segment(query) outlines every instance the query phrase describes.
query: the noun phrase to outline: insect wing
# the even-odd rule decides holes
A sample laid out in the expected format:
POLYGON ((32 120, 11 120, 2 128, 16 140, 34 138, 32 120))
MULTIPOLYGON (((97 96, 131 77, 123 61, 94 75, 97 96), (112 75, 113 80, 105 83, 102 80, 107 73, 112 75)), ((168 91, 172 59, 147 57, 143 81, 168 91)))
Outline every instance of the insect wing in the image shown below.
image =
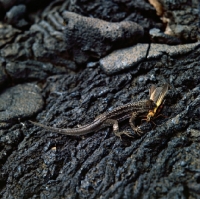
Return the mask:
POLYGON ((150 97, 150 98, 156 105, 156 107, 152 110, 150 110, 147 116, 147 121, 150 121, 152 117, 154 117, 157 112, 158 112, 165 96, 168 90, 168 84, 165 84, 161 87, 157 87, 156 89, 155 85, 152 85, 149 91, 150 97))
POLYGON ((153 83, 153 86, 152 84, 149 90, 149 95, 151 99, 151 96, 155 90, 156 88, 156 87, 153 83))
POLYGON ((162 87, 158 87, 151 93, 150 98, 157 106, 157 102, 159 98, 160 94, 162 90, 162 87))
POLYGON ((168 90, 168 84, 166 84, 162 87, 160 88, 162 88, 159 94, 159 96, 156 102, 157 107, 159 107, 163 101, 164 98, 168 90))

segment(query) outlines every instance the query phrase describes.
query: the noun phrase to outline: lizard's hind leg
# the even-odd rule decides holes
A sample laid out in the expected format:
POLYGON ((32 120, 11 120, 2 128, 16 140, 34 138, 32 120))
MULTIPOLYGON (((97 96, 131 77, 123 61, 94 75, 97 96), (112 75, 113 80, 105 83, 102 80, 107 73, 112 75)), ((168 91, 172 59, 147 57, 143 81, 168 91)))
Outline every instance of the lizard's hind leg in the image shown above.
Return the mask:
POLYGON ((119 125, 117 120, 112 119, 108 119, 104 122, 108 125, 112 125, 113 127, 113 131, 116 136, 120 137, 121 141, 122 140, 121 135, 125 134, 126 135, 130 137, 133 137, 131 133, 127 131, 121 131, 120 133, 119 129, 119 125))
POLYGON ((141 136, 143 134, 142 130, 138 127, 136 127, 133 121, 136 119, 137 115, 138 114, 134 112, 134 114, 133 112, 129 120, 129 123, 131 127, 137 135, 141 136))

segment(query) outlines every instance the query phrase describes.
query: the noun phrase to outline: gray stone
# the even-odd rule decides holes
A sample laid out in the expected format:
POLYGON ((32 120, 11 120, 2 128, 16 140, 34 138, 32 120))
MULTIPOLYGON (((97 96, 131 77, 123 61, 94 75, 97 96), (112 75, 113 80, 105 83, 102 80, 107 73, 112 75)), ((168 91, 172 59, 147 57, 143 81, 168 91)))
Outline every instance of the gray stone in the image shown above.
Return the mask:
POLYGON ((26 14, 27 10, 26 11, 26 6, 22 4, 14 6, 6 13, 5 20, 8 24, 14 25, 12 26, 19 28, 23 28, 27 26, 28 24, 28 23, 25 19, 26 14))
POLYGON ((20 33, 21 31, 12 27, 11 25, 4 24, 0 23, 0 48, 7 44, 8 43, 16 37, 16 35, 20 33))
POLYGON ((40 80, 42 80, 46 78, 51 74, 66 73, 66 68, 62 67, 56 67, 49 63, 43 63, 38 61, 32 60, 26 60, 28 61, 18 62, 19 61, 13 62, 7 62, 5 69, 10 78, 11 77, 13 81, 40 80))
POLYGON ((152 44, 150 45, 150 49, 147 58, 149 59, 153 58, 157 58, 161 56, 163 53, 168 54, 171 56, 175 56, 181 54, 185 54, 190 52, 196 48, 200 46, 200 42, 196 42, 196 43, 189 44, 177 45, 172 46, 164 44, 152 44))
POLYGON ((152 43, 159 43, 172 45, 176 45, 181 43, 181 40, 173 36, 169 35, 166 34, 159 29, 155 28, 154 28, 150 30, 149 33, 152 43))
POLYGON ((2 6, 5 10, 7 10, 15 4, 16 4, 17 0, 1 0, 0 2, 2 6))
POLYGON ((8 75, 6 73, 5 68, 5 64, 6 64, 4 59, 0 58, 0 87, 2 87, 8 80, 8 75))
POLYGON ((198 5, 198 1, 196 0, 190 1, 192 0, 182 0, 178 1, 172 0, 163 0, 155 1, 151 0, 150 2, 153 4, 156 9, 157 13, 160 17, 164 24, 166 24, 165 33, 166 34, 171 36, 176 37, 182 41, 182 43, 185 43, 193 41, 194 42, 198 40, 198 25, 199 19, 198 12, 199 14, 198 5))
POLYGON ((147 44, 138 44, 131 47, 118 50, 115 51, 111 53, 105 57, 101 59, 100 60, 100 65, 102 69, 105 73, 110 75, 123 70, 131 68, 135 66, 142 61, 154 58, 158 58, 164 54, 167 54, 171 56, 175 56, 181 54, 185 54, 190 52, 196 48, 200 46, 200 42, 195 42, 197 43, 179 45, 175 45, 173 46, 165 44, 156 44, 152 43, 150 46, 149 52, 148 49, 149 45, 147 44))
POLYGON ((118 23, 114 23, 108 22, 102 20, 89 17, 84 17, 80 15, 70 12, 65 11, 62 15, 66 24, 65 34, 66 38, 65 42, 67 43, 67 51, 71 50, 70 51, 75 62, 80 63, 84 63, 92 57, 96 58, 100 58, 104 56, 113 49, 125 47, 129 46, 134 43, 137 43, 139 39, 143 36, 143 28, 136 23, 128 21, 123 21, 118 23))
POLYGON ((115 51, 100 60, 100 65, 103 71, 108 74, 112 74, 120 71, 126 69, 130 68, 137 65, 140 62, 146 59, 147 50, 149 45, 147 44, 138 44, 136 45, 128 48, 117 50, 115 51))
POLYGON ((43 99, 41 95, 37 86, 33 84, 23 84, 8 88, 1 92, 0 97, 0 122, 9 122, 13 120, 16 120, 26 118, 32 116, 38 112, 42 109, 44 104, 43 99))

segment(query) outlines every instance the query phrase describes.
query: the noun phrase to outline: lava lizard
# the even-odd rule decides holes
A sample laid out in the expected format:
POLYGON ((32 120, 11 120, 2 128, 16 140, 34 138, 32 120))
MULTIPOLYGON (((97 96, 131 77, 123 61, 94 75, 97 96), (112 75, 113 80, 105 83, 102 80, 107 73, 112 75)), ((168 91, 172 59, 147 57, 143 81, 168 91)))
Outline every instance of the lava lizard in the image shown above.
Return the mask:
POLYGON ((50 131, 56 132, 62 134, 74 136, 79 135, 84 135, 92 132, 97 131, 107 126, 113 126, 113 131, 115 135, 121 138, 121 135, 124 134, 132 138, 132 134, 130 132, 124 131, 120 132, 118 122, 120 122, 130 117, 129 122, 131 127, 135 132, 137 135, 141 135, 142 132, 140 128, 136 127, 134 123, 133 122, 136 118, 136 117, 148 114, 149 111, 152 110, 157 107, 153 100, 142 100, 133 103, 129 103, 118 107, 110 111, 104 113, 95 118, 94 121, 88 124, 81 126, 77 128, 71 128, 63 129, 54 127, 50 127, 42 124, 31 121, 30 122, 35 125, 43 128, 50 131))

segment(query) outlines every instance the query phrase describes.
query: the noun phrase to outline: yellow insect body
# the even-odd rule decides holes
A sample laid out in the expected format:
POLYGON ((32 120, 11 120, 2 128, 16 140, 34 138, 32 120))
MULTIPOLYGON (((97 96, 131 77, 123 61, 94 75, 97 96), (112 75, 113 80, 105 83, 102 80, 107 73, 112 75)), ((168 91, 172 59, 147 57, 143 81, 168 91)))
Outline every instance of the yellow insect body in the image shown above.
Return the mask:
POLYGON ((168 90, 168 84, 165 84, 161 87, 157 87, 154 85, 152 85, 149 91, 150 99, 157 105, 156 108, 155 108, 152 110, 150 110, 147 116, 147 119, 145 119, 149 122, 150 121, 152 117, 154 117, 156 113, 158 108, 159 108, 162 103, 165 96, 168 90))

